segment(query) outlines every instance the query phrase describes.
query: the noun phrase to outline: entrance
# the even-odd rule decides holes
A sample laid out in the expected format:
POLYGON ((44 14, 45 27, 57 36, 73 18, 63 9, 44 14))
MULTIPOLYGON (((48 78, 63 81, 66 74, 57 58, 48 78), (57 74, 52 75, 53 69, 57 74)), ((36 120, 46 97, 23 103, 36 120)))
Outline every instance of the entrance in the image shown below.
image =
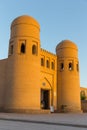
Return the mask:
POLYGON ((49 109, 50 105, 50 100, 49 102, 50 96, 50 91, 48 90, 41 89, 41 108, 44 109, 49 109))

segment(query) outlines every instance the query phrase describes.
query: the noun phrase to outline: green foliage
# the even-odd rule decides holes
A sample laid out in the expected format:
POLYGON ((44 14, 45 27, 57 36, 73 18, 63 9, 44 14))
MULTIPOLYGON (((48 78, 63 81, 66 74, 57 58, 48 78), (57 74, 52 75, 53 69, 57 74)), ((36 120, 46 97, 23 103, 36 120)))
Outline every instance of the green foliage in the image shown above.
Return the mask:
POLYGON ((85 95, 81 95, 81 100, 85 100, 86 98, 86 96, 85 95))

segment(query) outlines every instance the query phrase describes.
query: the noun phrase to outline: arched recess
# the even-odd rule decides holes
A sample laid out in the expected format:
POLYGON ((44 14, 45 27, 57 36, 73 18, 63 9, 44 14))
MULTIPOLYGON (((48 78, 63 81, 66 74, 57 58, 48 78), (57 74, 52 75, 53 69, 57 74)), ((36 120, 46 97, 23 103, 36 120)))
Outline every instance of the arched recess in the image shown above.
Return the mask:
POLYGON ((53 89, 52 85, 49 80, 45 77, 42 79, 42 84, 41 89, 45 90, 49 90, 50 92, 50 106, 53 106, 53 89))
POLYGON ((25 47, 25 43, 22 43, 21 46, 21 53, 25 54, 23 53, 25 53, 25 49, 26 49, 25 47))
POLYGON ((48 79, 45 77, 44 78, 48 83, 50 87, 50 90, 52 90, 52 86, 48 79))
POLYGON ((37 55, 37 47, 38 46, 34 45, 32 47, 32 53, 33 55, 37 55))

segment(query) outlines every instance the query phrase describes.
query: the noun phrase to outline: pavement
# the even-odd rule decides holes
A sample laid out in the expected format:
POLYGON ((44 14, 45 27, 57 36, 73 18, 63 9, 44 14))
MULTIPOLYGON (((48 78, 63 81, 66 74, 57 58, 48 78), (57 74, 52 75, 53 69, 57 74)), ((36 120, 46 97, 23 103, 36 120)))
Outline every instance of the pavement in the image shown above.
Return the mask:
POLYGON ((63 126, 82 128, 82 129, 85 128, 87 129, 87 113, 80 113, 82 114, 76 113, 60 113, 44 114, 25 114, 9 113, 0 113, 0 121, 7 121, 11 122, 9 121, 13 122, 11 121, 16 122, 28 123, 39 124, 50 125, 55 126, 53 125, 58 126, 63 126))

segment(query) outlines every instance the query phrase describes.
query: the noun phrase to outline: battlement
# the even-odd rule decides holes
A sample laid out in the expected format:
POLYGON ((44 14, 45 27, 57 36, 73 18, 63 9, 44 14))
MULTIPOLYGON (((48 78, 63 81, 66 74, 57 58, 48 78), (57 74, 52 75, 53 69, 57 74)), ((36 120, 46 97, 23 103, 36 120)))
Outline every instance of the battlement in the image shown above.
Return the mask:
POLYGON ((41 51, 52 55, 55 56, 57 55, 53 53, 42 48, 41 47, 41 51))

